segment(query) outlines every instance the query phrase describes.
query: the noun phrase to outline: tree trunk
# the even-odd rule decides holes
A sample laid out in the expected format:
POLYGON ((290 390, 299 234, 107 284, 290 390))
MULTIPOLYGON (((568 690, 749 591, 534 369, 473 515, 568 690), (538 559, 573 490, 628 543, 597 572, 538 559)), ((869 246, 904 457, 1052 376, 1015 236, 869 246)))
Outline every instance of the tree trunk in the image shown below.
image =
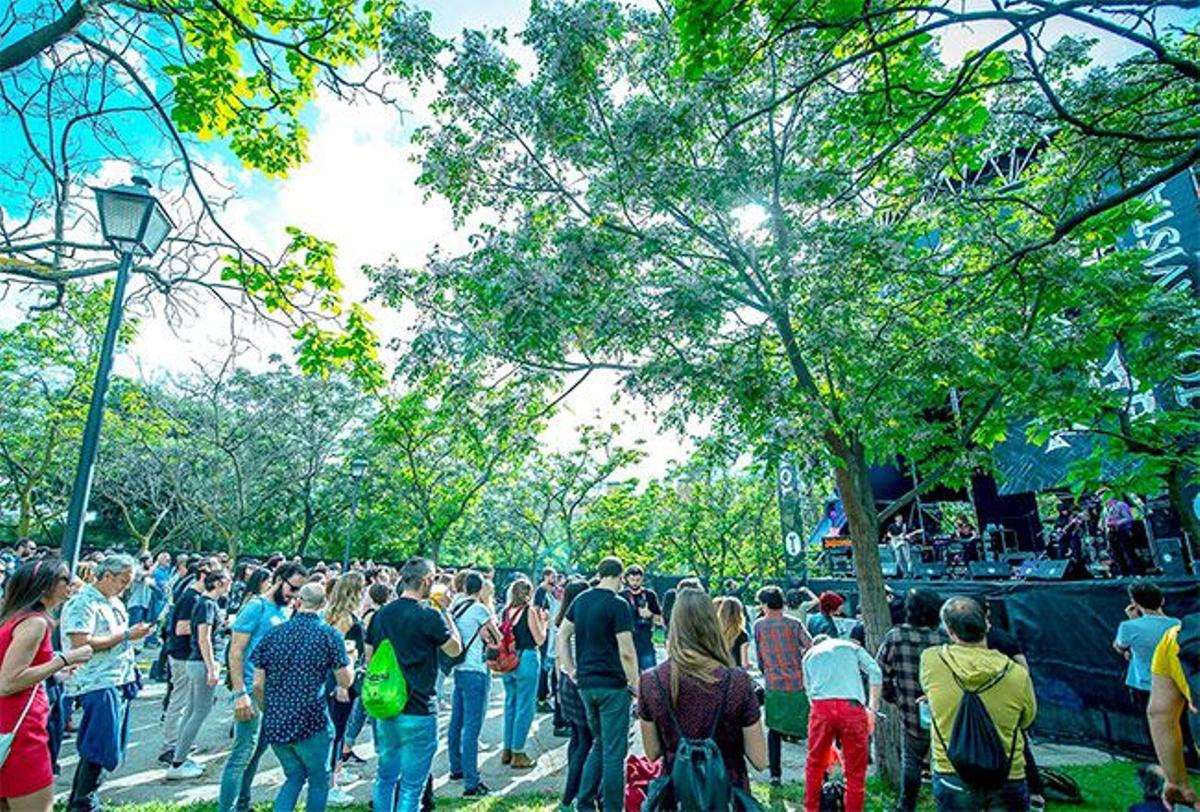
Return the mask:
POLYGON ((311 539, 315 524, 315 512, 312 505, 311 498, 306 496, 304 507, 304 520, 300 539, 294 555, 303 556, 311 539))
MULTIPOLYGON (((866 630, 867 651, 873 654, 877 651, 883 636, 891 626, 891 617, 878 551, 879 519, 864 450, 860 441, 853 437, 847 440, 831 434, 828 443, 842 464, 835 467, 835 476, 848 520, 860 601, 866 630)), ((875 739, 881 775, 893 786, 898 786, 900 777, 899 758, 900 733, 897 714, 891 713, 887 722, 877 725, 875 739)))
POLYGON ((20 493, 19 502, 19 511, 16 535, 18 539, 28 537, 32 528, 34 517, 32 489, 26 489, 20 493))
POLYGON ((1169 471, 1167 479, 1169 501, 1180 520, 1183 529, 1187 536, 1185 542, 1190 555, 1193 551, 1193 546, 1200 543, 1200 519, 1197 518, 1193 504, 1188 498, 1189 471, 1181 464, 1176 462, 1169 471))

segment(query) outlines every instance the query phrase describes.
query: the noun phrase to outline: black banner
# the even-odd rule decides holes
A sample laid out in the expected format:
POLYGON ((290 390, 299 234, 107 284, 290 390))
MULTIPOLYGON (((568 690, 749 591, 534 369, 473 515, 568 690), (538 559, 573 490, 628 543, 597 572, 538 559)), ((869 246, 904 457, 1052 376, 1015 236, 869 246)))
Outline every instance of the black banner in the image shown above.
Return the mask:
MULTIPOLYGON (((1118 242, 1124 248, 1139 248, 1149 252, 1142 266, 1144 272, 1167 290, 1188 290, 1194 298, 1200 296, 1200 181, 1192 170, 1185 170, 1147 193, 1143 199, 1157 207, 1158 213, 1153 219, 1136 227, 1118 242)), ((1045 446, 1034 446, 1025 441, 1025 423, 1013 423, 1006 438, 993 452, 1000 474, 1001 494, 1043 491, 1063 486, 1069 464, 1089 456, 1097 441, 1093 434, 1065 430, 1054 435, 1045 446)), ((1130 380, 1114 346, 1097 371, 1104 386, 1123 391, 1134 390, 1129 410, 1133 419, 1148 412, 1195 407, 1200 400, 1200 372, 1184 374, 1175 380, 1159 383, 1148 389, 1140 382, 1130 380)), ((1119 462, 1113 460, 1105 474, 1116 475, 1119 462)), ((1200 347, 1187 354, 1192 360, 1200 360, 1200 347)))
MULTIPOLYGON (((931 590, 941 596, 968 595, 990 602, 992 622, 1013 632, 1024 649, 1033 677, 1038 704, 1038 715, 1033 729, 1035 738, 1085 745, 1110 752, 1149 757, 1153 754, 1145 718, 1132 703, 1124 682, 1127 663, 1112 647, 1118 624, 1125 619, 1124 608, 1128 603, 1127 580, 1069 582, 889 582, 898 595, 914 585, 931 590)), ((1196 579, 1155 580, 1166 594, 1165 613, 1178 618, 1200 610, 1200 583, 1196 579)), ((814 592, 832 588, 857 605, 857 587, 853 581, 810 581, 814 592)))

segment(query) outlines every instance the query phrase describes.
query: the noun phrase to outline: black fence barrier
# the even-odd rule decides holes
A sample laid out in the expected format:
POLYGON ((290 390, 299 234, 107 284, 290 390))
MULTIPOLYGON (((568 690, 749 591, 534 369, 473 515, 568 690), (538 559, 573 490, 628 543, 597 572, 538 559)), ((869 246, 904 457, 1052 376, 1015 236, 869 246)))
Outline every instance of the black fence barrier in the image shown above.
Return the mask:
MULTIPOLYGON (((1148 757, 1153 753, 1144 715, 1136 708, 1125 685, 1126 662, 1112 647, 1117 627, 1126 617, 1128 579, 1058 583, 1025 581, 888 581, 898 595, 913 586, 929 589, 943 597, 966 594, 989 602, 992 623, 1013 632, 1024 648, 1034 682, 1039 707, 1033 734, 1051 741, 1083 744, 1116 753, 1148 757)), ((1165 613, 1178 618, 1200 610, 1200 581, 1193 578, 1154 579, 1165 593, 1165 613)), ((813 580, 808 584, 816 593, 829 588, 842 594, 851 605, 857 606, 857 585, 849 580, 813 580)))

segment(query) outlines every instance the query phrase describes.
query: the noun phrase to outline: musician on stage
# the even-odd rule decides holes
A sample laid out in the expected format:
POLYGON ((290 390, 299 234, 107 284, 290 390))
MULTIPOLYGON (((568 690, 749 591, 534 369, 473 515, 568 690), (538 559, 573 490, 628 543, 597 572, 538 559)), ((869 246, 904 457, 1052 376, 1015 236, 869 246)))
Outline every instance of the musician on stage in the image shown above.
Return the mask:
POLYGON ((885 539, 893 551, 897 564, 899 573, 906 577, 912 577, 912 554, 910 540, 912 535, 904 518, 900 513, 895 513, 892 522, 885 531, 885 539))
POLYGON ((1104 521, 1106 526, 1108 542, 1117 576, 1133 576, 1141 573, 1141 564, 1134 546, 1132 531, 1134 519, 1130 506, 1107 489, 1102 489, 1100 496, 1106 497, 1104 507, 1104 521))
POLYGON ((1068 558, 1083 563, 1083 553, 1082 546, 1085 512, 1074 513, 1068 504, 1062 503, 1059 507, 1059 514, 1055 522, 1055 558, 1068 558))
POLYGON ((963 561, 967 563, 977 561, 979 556, 978 547, 979 537, 976 530, 965 516, 960 516, 955 522, 955 529, 952 535, 953 539, 962 545, 963 561))

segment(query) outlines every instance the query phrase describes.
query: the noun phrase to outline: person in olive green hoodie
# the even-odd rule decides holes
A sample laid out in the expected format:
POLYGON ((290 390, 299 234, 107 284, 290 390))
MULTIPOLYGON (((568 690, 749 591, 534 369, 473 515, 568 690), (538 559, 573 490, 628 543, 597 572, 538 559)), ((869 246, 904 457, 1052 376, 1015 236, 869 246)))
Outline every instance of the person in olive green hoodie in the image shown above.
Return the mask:
POLYGON ((941 608, 941 620, 951 640, 951 644, 927 648, 921 655, 920 681, 930 707, 933 726, 933 789, 938 811, 1029 810, 1029 790, 1024 778, 1023 731, 1031 725, 1036 715, 1036 700, 1028 671, 1002 653, 987 648, 988 621, 978 601, 967 597, 952 597, 941 608), (972 787, 957 775, 946 753, 946 743, 950 737, 963 693, 960 684, 973 691, 996 681, 979 695, 1003 744, 1012 754, 1008 782, 995 789, 972 787))

